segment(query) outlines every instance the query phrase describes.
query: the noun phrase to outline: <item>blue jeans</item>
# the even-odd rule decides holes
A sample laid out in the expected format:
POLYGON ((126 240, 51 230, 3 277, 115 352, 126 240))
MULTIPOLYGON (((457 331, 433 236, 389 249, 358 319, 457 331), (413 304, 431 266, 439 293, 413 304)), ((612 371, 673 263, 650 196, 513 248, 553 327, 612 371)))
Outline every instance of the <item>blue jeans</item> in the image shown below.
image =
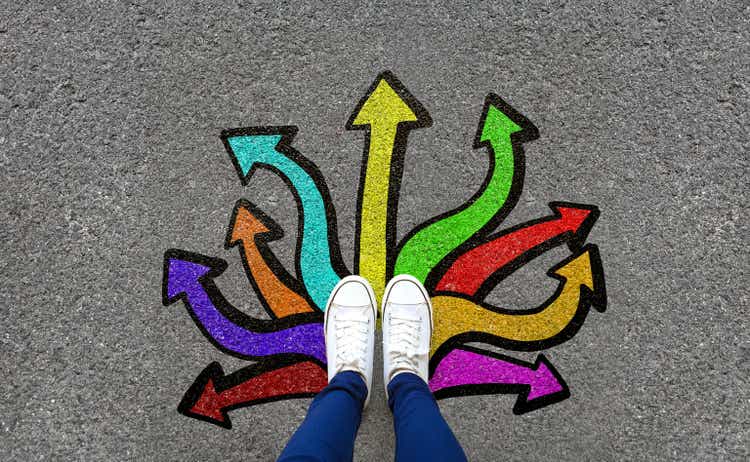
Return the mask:
MULTIPOLYGON (((338 373, 331 381, 314 399, 302 424, 288 442, 278 461, 283 462, 328 462, 351 461, 353 456, 354 443, 367 393, 365 382, 358 373, 350 371, 338 373)), ((427 385, 419 376, 409 373, 403 373, 396 376, 388 385, 389 405, 393 413, 396 438, 396 462, 439 461, 466 461, 466 457, 460 445, 440 413, 434 398, 427 385)))

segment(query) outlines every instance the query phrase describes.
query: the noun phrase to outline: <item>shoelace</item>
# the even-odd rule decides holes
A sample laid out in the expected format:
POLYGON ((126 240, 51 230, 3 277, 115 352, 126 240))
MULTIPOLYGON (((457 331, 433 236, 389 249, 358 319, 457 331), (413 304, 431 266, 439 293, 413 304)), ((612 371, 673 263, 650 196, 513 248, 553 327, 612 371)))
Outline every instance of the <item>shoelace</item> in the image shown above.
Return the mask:
POLYGON ((419 350, 419 342, 421 331, 421 324, 420 320, 402 316, 392 313, 390 316, 390 359, 393 370, 403 370, 418 371, 418 362, 428 352, 419 350))
POLYGON ((344 367, 351 367, 364 372, 367 363, 368 333, 368 322, 364 320, 343 316, 337 317, 336 342, 336 358, 337 370, 339 371, 344 367))

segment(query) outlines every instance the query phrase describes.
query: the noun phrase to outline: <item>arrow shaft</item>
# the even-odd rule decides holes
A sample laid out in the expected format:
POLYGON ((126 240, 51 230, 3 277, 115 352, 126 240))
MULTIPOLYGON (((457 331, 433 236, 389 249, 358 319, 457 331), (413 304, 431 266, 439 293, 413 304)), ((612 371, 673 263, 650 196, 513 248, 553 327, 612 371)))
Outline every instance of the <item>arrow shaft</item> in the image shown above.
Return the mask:
MULTIPOLYGON (((332 249, 329 243, 331 238, 335 239, 331 227, 335 227, 335 219, 332 215, 329 222, 323 192, 328 190, 315 167, 289 146, 275 148, 268 144, 268 138, 252 136, 230 136, 227 140, 230 149, 230 153, 241 167, 244 175, 248 175, 254 165, 267 167, 284 178, 295 194, 300 211, 299 218, 301 224, 297 263, 299 275, 310 297, 317 307, 324 311, 329 294, 341 277, 334 268, 332 249), (282 149, 284 153, 275 150, 282 149)), ((281 140, 281 136, 271 137, 277 143, 281 140)))
POLYGON ((515 170, 513 148, 510 138, 506 137, 501 140, 491 141, 494 158, 485 188, 462 208, 422 228, 410 237, 402 246, 395 265, 395 274, 409 274, 424 282, 431 270, 452 251, 483 228, 502 208, 510 194, 515 170))
POLYGON ((473 248, 460 256, 449 268, 441 278, 436 287, 436 291, 449 291, 474 296, 488 278, 526 253, 543 246, 571 229, 560 219, 552 219, 547 221, 520 228, 508 234, 497 235, 489 238, 486 242, 473 248))
POLYGON ((255 332, 238 325, 226 317, 218 308, 207 292, 201 287, 196 286, 188 290, 186 305, 198 326, 220 347, 243 356, 252 357, 260 357, 288 353, 297 353, 311 356, 325 363, 326 359, 322 323, 313 323, 303 324, 276 331, 264 332, 255 332))
POLYGON ((429 388, 434 392, 446 388, 467 385, 490 384, 521 385, 532 385, 537 377, 534 370, 530 367, 495 358, 490 357, 459 349, 454 349, 441 360, 429 381, 429 388))
POLYGON ((393 224, 388 222, 389 215, 388 211, 391 165, 397 129, 397 125, 383 126, 375 123, 371 128, 365 175, 360 192, 361 202, 359 230, 359 265, 358 272, 372 284, 375 293, 378 297, 383 293, 387 276, 388 246, 387 232, 388 226, 393 224))
POLYGON ((578 285, 566 282, 555 298, 545 304, 542 309, 530 314, 512 314, 493 311, 467 299, 449 296, 432 297, 432 301, 435 323, 431 343, 431 354, 451 337, 468 332, 476 332, 488 334, 514 342, 536 342, 550 339, 564 330, 574 318, 579 309, 581 292, 578 285))
POLYGON ((217 407, 223 409, 251 404, 256 401, 310 393, 317 393, 327 385, 327 372, 317 365, 311 362, 302 362, 265 372, 219 393, 217 407))
POLYGON ((319 308, 324 309, 326 305, 327 299, 340 277, 334 269, 331 260, 331 250, 329 246, 329 231, 325 207, 322 195, 315 182, 306 171, 290 159, 280 154, 274 157, 275 165, 290 181, 297 193, 302 210, 301 214, 303 223, 301 245, 299 253, 299 268, 302 280, 311 298, 319 308))
POLYGON ((243 244, 243 252, 246 263, 245 268, 249 278, 253 281, 260 294, 276 317, 284 317, 292 314, 310 312, 315 311, 302 296, 284 284, 268 265, 267 261, 263 257, 253 239, 250 239, 243 244))

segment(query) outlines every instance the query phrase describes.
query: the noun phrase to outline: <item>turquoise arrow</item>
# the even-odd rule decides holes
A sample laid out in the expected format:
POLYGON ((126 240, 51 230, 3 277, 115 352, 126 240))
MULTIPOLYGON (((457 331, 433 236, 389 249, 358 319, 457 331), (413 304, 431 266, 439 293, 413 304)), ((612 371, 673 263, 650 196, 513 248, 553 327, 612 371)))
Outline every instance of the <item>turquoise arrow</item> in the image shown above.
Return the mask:
POLYGON ((222 138, 243 184, 247 184, 256 167, 268 168, 282 177, 291 189, 298 204, 299 226, 296 259, 297 272, 313 302, 323 311, 329 295, 341 276, 348 273, 343 264, 338 246, 335 213, 324 179, 315 165, 291 147, 290 143, 297 131, 296 127, 290 126, 279 127, 258 127, 227 130, 222 133, 222 138))

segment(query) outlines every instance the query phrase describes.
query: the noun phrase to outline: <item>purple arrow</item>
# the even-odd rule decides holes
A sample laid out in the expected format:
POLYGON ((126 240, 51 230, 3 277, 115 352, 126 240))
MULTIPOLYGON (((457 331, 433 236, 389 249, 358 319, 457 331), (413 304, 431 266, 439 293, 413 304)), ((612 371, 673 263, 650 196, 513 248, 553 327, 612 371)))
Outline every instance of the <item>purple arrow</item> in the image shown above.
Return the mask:
POLYGON ((251 359, 270 355, 294 353, 310 356, 324 363, 326 362, 323 326, 319 315, 297 315, 275 320, 262 320, 249 317, 235 308, 225 299, 212 279, 221 274, 226 269, 226 262, 222 260, 179 250, 173 249, 166 251, 164 259, 163 302, 166 306, 182 298, 192 318, 207 338, 219 348, 227 352, 251 359))
POLYGON ((464 395, 494 393, 503 392, 520 394, 513 408, 514 413, 521 414, 566 399, 570 395, 566 384, 548 360, 541 353, 534 364, 528 363, 502 355, 466 346, 452 350, 440 361, 430 379, 429 386, 437 398, 464 395))

